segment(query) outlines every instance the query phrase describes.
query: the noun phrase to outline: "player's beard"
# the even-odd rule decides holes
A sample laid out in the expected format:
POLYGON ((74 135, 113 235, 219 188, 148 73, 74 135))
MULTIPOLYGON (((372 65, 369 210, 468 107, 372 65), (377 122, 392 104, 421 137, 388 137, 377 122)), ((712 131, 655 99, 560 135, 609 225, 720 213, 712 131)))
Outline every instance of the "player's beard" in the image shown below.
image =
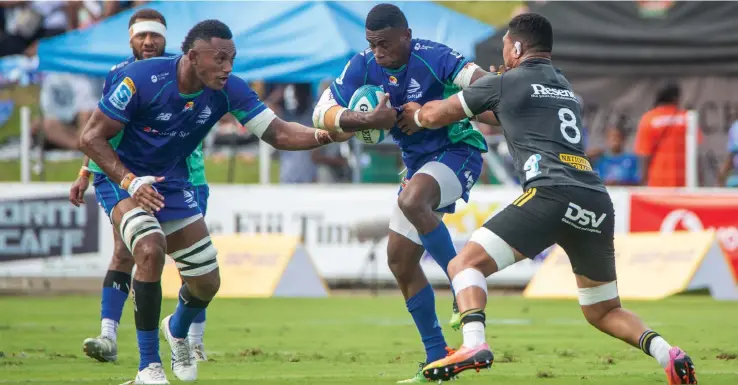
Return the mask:
MULTIPOLYGON (((139 51, 138 51, 134 49, 133 52, 134 57, 138 60, 144 60, 144 51, 143 49, 139 51)), ((163 56, 165 50, 165 46, 160 49, 156 50, 153 56, 150 57, 159 57, 163 56)))

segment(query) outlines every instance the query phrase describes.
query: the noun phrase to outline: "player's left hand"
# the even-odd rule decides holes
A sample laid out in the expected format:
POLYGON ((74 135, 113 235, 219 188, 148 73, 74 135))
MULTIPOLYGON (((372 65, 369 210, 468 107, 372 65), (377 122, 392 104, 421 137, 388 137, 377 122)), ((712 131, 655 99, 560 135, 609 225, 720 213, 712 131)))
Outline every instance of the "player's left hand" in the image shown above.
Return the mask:
POLYGON ((422 106, 415 102, 411 102, 404 105, 403 106, 398 125, 402 132, 408 135, 411 135, 419 131, 425 129, 418 126, 415 121, 415 114, 422 106))
POLYGON ((354 132, 331 132, 330 135, 334 142, 344 142, 350 140, 353 136, 354 138, 354 132))

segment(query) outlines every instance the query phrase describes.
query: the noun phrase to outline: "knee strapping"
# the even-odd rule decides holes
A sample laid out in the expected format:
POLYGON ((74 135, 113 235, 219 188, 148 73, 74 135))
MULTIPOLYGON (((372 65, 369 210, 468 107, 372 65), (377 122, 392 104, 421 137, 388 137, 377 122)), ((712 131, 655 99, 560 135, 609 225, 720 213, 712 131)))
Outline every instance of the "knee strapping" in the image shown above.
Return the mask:
POLYGON ((616 280, 608 283, 596 287, 586 288, 578 288, 579 305, 583 306, 589 306, 619 297, 616 280))
POLYGON ((210 236, 205 237, 188 248, 177 251, 170 254, 182 276, 197 277, 208 273, 214 270, 218 267, 217 258, 217 251, 212 243, 210 236))
POLYGON ((482 289, 487 295, 488 291, 486 277, 479 270, 472 268, 466 268, 454 276, 452 282, 452 286, 457 297, 462 290, 473 286, 482 289))
POLYGON ((515 263, 515 258, 512 248, 501 238, 493 232, 485 227, 482 227, 474 231, 469 241, 474 242, 482 246, 488 255, 497 263, 498 272, 515 263))
POLYGON ((132 254, 138 241, 151 234, 158 233, 164 235, 161 226, 158 221, 154 216, 140 208, 137 207, 124 214, 121 220, 120 229, 120 233, 124 243, 132 254))

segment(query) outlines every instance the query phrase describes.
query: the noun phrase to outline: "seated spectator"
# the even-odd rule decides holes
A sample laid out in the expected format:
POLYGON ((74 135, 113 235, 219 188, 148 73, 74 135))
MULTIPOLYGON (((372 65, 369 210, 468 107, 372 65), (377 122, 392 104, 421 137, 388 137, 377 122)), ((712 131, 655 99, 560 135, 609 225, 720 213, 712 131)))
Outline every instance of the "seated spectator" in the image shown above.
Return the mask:
POLYGON ((102 87, 101 83, 86 76, 67 73, 49 73, 44 76, 41 86, 40 95, 40 105, 43 118, 34 123, 33 132, 43 131, 46 148, 69 150, 76 150, 78 146, 78 137, 98 103, 102 87))
POLYGON ((594 168, 606 185, 622 186, 635 185, 639 185, 641 180, 639 166, 640 161, 637 155, 633 153, 624 152, 625 133, 620 127, 612 127, 606 130, 606 137, 607 149, 594 158, 594 168))
POLYGON ((58 35, 72 29, 77 29, 78 23, 79 2, 68 1, 2 1, 0 6, 3 10, 5 33, 0 35, 0 56, 6 56, 20 54, 35 56, 36 46, 39 39, 58 35))

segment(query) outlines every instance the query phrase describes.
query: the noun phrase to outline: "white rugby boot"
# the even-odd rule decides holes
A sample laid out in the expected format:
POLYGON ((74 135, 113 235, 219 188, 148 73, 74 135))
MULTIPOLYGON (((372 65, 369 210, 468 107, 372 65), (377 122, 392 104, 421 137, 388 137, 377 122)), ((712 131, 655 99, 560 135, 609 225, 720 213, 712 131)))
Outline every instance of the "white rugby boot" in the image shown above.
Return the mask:
POLYGON ((167 385, 171 383, 166 379, 166 375, 161 363, 150 363, 149 366, 138 372, 135 380, 126 382, 120 385, 167 385))
POLYGON ((101 362, 113 362, 117 360, 117 345, 115 341, 105 336, 99 336, 97 337, 85 339, 83 343, 83 350, 86 355, 101 362))
POLYGON ((195 381, 197 378, 197 362, 190 348, 187 338, 177 338, 172 335, 169 327, 169 323, 172 316, 171 314, 162 320, 160 329, 169 344, 171 351, 171 367, 173 372, 177 378, 183 381, 195 381))
POLYGON ((195 343, 197 344, 190 344, 190 348, 197 362, 204 362, 208 360, 207 355, 205 351, 204 344, 200 343, 195 343))

